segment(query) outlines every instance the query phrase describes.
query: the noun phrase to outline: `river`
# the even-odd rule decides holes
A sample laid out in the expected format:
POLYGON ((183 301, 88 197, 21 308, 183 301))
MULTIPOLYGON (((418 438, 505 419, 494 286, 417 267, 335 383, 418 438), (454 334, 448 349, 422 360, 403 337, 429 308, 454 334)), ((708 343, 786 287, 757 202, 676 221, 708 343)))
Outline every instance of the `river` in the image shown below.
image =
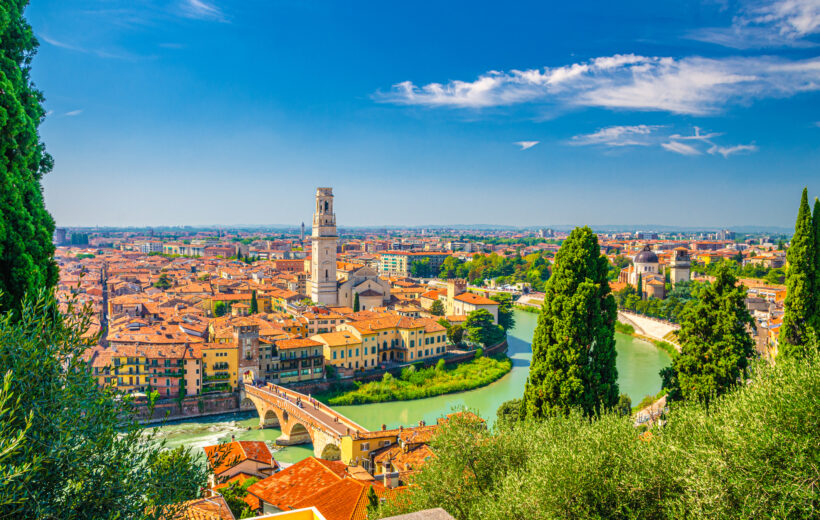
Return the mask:
MULTIPOLYGON (((334 407, 341 413, 367 428, 379 429, 383 423, 389 428, 401 425, 413 425, 423 420, 430 424, 455 409, 466 407, 478 413, 491 423, 495 418, 495 412, 500 404, 508 400, 522 397, 531 359, 531 342, 538 314, 515 310, 516 326, 508 333, 509 355, 513 363, 513 369, 501 379, 487 386, 471 391, 418 400, 334 407)), ((282 433, 277 429, 256 429, 258 418, 254 412, 248 412, 176 421, 159 427, 158 435, 166 440, 169 447, 183 445, 199 448, 229 439, 232 434, 239 440, 263 440, 271 444, 282 433)), ((660 389, 661 383, 659 371, 671 362, 668 354, 650 343, 616 332, 617 362, 620 390, 630 396, 633 406, 647 395, 655 395, 660 389)), ((274 454, 281 462, 296 462, 313 454, 311 445, 285 447, 274 454)))

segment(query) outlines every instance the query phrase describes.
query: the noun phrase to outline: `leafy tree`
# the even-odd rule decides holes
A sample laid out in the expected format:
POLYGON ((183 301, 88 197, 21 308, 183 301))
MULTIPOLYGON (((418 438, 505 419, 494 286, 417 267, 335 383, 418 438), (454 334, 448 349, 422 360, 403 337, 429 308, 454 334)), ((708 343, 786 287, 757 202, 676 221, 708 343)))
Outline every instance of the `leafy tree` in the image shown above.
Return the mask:
POLYGON ((410 266, 410 273, 413 277, 422 278, 429 278, 433 276, 432 270, 429 258, 424 258, 420 260, 415 260, 411 262, 410 266))
POLYGON ((615 408, 616 413, 623 416, 631 416, 631 399, 628 395, 624 394, 620 394, 618 402, 615 408))
POLYGON ((616 304, 610 292, 607 276, 609 262, 600 252, 597 237, 589 227, 574 229, 563 243, 557 255, 552 275, 546 286, 544 302, 532 342, 533 356, 522 404, 522 414, 526 417, 541 418, 568 413, 573 407, 580 407, 586 415, 592 415, 615 405, 619 395, 617 377, 614 326, 617 316, 616 304))
MULTIPOLYGON (((92 341, 82 338, 90 324, 90 308, 80 313, 70 304, 64 317, 60 314, 50 295, 44 295, 37 300, 25 299, 19 319, 13 319, 10 310, 0 317, 0 373, 11 373, 10 391, 20 409, 29 412, 29 416, 18 413, 0 418, 0 432, 25 432, 23 442, 2 461, 0 474, 8 468, 29 468, 22 477, 27 483, 21 488, 4 489, 0 506, 0 518, 28 519, 75 518, 114 519, 139 519, 156 516, 157 507, 195 498, 206 479, 206 471, 186 449, 163 455, 164 444, 138 422, 130 399, 97 386, 82 355, 92 341)), ((0 445, 9 442, 4 433, 0 445)))
POLYGON ((354 297, 353 310, 355 312, 359 312, 360 308, 360 300, 359 293, 357 292, 354 297))
POLYGON ((227 310, 227 305, 223 302, 219 301, 214 303, 213 313, 215 317, 220 317, 226 314, 227 310))
POLYGON ((42 177, 52 169, 53 161, 39 137, 38 128, 45 116, 42 93, 34 88, 31 78, 31 63, 38 46, 31 27, 22 16, 27 0, 13 0, 0 3, 0 155, 3 159, 0 163, 0 309, 19 311, 19 306, 25 294, 36 294, 40 288, 53 288, 58 281, 58 269, 53 259, 54 249, 52 242, 55 226, 52 218, 45 208, 41 183, 42 177))
POLYGON ((447 337, 451 344, 457 345, 461 343, 463 339, 464 331, 464 327, 461 325, 454 325, 449 327, 447 331, 447 337))
POLYGON ((785 355, 795 355, 803 350, 809 337, 815 309, 815 294, 814 290, 815 272, 815 231, 812 227, 812 217, 808 202, 807 189, 804 188, 801 199, 793 236, 787 254, 788 265, 787 276, 787 292, 784 304, 784 315, 779 338, 779 350, 785 355))
POLYGON ((257 292, 258 291, 254 290, 252 292, 250 304, 250 314, 255 314, 259 312, 258 309, 257 292))
POLYGON ((155 287, 163 290, 167 289, 171 287, 171 282, 170 282, 166 273, 161 273, 157 281, 152 285, 155 287))
POLYGON ((669 390, 669 399, 674 400, 684 399, 699 401, 708 404, 713 397, 722 395, 744 379, 750 358, 754 352, 754 343, 748 331, 754 325, 754 321, 745 306, 746 287, 736 285, 737 281, 726 265, 718 273, 716 280, 702 291, 697 303, 686 309, 677 335, 682 351, 673 361, 672 366, 665 368, 661 372, 665 388, 669 390))
POLYGON ((504 331, 500 326, 495 324, 494 319, 491 313, 485 309, 478 309, 469 313, 464 326, 467 340, 473 343, 480 344, 486 346, 492 345, 502 340, 504 336, 504 331))
POLYGON ((445 312, 444 306, 441 300, 435 300, 432 304, 430 309, 430 313, 434 316, 444 316, 445 312))
POLYGON ((259 480, 257 477, 250 477, 240 484, 238 481, 233 481, 225 488, 221 488, 221 493, 232 512, 235 518, 250 518, 255 516, 244 499, 248 496, 248 488, 259 480))
POLYGON ((515 325, 515 318, 512 303, 512 295, 499 293, 491 296, 491 299, 499 303, 498 310, 498 322, 505 331, 512 329, 515 325))
POLYGON ((497 420, 501 423, 514 422, 518 421, 520 417, 521 399, 513 399, 503 402, 496 411, 497 420))

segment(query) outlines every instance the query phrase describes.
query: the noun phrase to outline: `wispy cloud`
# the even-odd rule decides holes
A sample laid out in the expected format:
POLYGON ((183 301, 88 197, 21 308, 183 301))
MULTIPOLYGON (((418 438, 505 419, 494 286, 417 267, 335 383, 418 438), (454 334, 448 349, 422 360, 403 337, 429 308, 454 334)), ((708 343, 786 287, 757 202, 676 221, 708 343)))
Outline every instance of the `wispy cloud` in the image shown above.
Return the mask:
POLYGON ((623 146, 645 146, 653 144, 650 138, 648 137, 663 126, 643 125, 625 126, 613 126, 602 128, 594 133, 574 136, 568 143, 574 145, 601 145, 618 147, 623 146))
POLYGON ((757 151, 755 144, 745 145, 721 146, 711 140, 724 134, 717 132, 709 132, 703 133, 701 128, 695 126, 692 134, 672 133, 663 130, 666 126, 654 125, 633 125, 631 126, 613 126, 602 128, 593 133, 574 136, 566 144, 581 146, 597 146, 611 148, 630 146, 659 146, 665 150, 675 153, 692 156, 701 155, 705 152, 713 155, 718 154, 727 157, 736 153, 757 151))
POLYGON ((675 141, 671 141, 666 143, 662 143, 661 146, 665 149, 669 151, 674 152, 679 154, 692 156, 701 154, 701 152, 692 146, 687 144, 675 141))
POLYGON ((767 57, 742 57, 713 59, 696 57, 684 58, 646 57, 629 54, 597 58, 588 61, 555 68, 487 72, 473 81, 454 80, 444 84, 434 83, 418 86, 409 81, 398 83, 386 92, 378 92, 373 96, 376 101, 401 105, 479 109, 528 103, 573 106, 593 106, 615 109, 662 111, 679 114, 702 115, 721 111, 729 104, 745 103, 758 98, 790 96, 798 92, 820 90, 820 58, 798 61, 767 57))
POLYGON ((39 40, 43 41, 50 45, 60 48, 72 51, 96 56, 102 58, 110 59, 133 60, 141 58, 128 52, 89 48, 76 44, 57 39, 45 34, 40 33, 36 35, 39 40))
POLYGON ((740 2, 730 27, 703 28, 690 33, 690 38, 733 48, 742 49, 789 46, 794 47, 814 46, 816 44, 804 38, 820 32, 820 2, 816 0, 746 0, 740 2))
POLYGON ((713 133, 701 134, 701 128, 694 126, 694 135, 688 135, 674 134, 670 136, 670 139, 679 140, 686 140, 707 141, 710 139, 724 135, 721 133, 713 133))
POLYGON ((183 0, 181 6, 181 11, 185 17, 198 19, 219 21, 223 22, 227 20, 222 10, 210 1, 202 0, 183 0))
POLYGON ((726 158, 731 155, 739 153, 750 152, 757 151, 757 146, 753 144, 748 145, 738 145, 726 147, 714 145, 706 151, 711 155, 719 154, 726 158))
POLYGON ((535 145, 539 144, 540 141, 520 141, 514 143, 515 145, 520 146, 521 151, 522 150, 526 150, 535 146, 535 145))
POLYGON ((81 114, 84 111, 81 109, 74 109, 76 110, 69 111, 64 114, 64 116, 71 117, 77 116, 81 114))

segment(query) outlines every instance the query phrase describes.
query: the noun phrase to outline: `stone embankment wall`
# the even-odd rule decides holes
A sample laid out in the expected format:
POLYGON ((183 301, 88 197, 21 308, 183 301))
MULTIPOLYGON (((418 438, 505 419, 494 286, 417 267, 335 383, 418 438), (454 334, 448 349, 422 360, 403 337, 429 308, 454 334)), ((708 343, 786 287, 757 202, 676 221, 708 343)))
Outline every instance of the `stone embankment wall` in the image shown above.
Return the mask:
POLYGON ((148 423, 160 422, 164 420, 206 416, 239 411, 238 393, 227 392, 227 393, 210 394, 202 396, 193 396, 187 397, 180 401, 176 400, 157 400, 152 411, 147 405, 137 405, 136 409, 139 420, 148 423))

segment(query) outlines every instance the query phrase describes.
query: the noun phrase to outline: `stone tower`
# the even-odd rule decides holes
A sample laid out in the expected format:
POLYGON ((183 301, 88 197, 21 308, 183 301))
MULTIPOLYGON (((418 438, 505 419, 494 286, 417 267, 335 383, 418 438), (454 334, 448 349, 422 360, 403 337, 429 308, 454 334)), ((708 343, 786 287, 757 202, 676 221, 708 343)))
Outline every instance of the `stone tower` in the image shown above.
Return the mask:
POLYGON ((683 248, 677 248, 673 251, 673 255, 670 264, 670 280, 673 286, 682 281, 688 281, 690 278, 690 273, 691 261, 687 249, 683 248))
POLYGON ((316 197, 316 204, 313 221, 311 257, 310 288, 309 296, 315 302, 330 305, 336 305, 338 298, 338 288, 336 276, 336 255, 338 238, 337 234, 335 214, 333 208, 333 198, 332 188, 317 188, 316 197))
POLYGON ((259 326, 251 320, 247 318, 241 318, 233 322, 233 341, 238 347, 238 363, 239 369, 238 380, 247 383, 252 383, 260 378, 259 331, 259 326))

